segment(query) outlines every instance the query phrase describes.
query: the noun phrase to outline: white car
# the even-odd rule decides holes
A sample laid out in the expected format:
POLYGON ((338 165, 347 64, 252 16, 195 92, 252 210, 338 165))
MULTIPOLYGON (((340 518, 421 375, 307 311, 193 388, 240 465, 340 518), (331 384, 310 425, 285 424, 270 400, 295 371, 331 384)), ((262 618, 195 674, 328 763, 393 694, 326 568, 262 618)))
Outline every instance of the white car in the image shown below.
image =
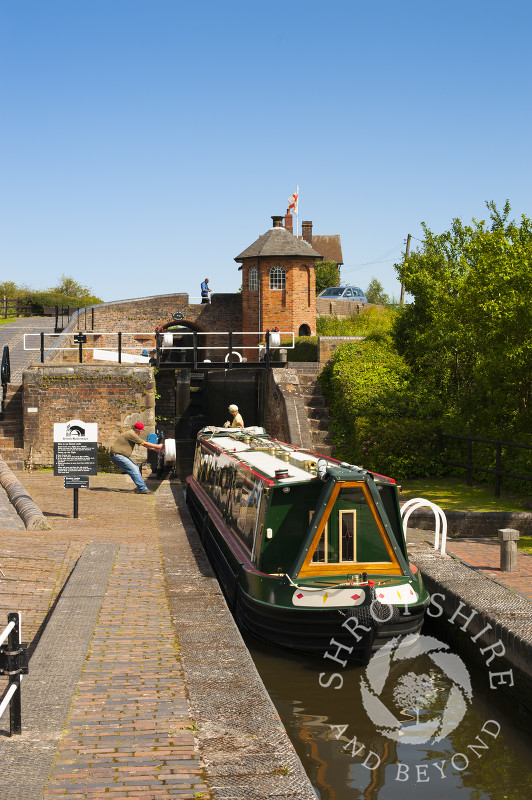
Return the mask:
POLYGON ((362 289, 355 286, 344 286, 342 287, 329 287, 321 292, 318 297, 323 297, 329 299, 345 299, 359 302, 367 305, 368 301, 362 289))

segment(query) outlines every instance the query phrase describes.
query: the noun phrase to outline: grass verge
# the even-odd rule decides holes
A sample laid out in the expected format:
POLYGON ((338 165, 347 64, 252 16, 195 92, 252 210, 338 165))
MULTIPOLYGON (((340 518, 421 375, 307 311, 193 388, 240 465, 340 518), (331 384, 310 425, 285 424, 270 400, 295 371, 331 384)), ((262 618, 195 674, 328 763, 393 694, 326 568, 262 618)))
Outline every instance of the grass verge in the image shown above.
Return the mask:
MULTIPOLYGON (((525 497, 516 497, 501 491, 501 498, 494 497, 493 490, 483 485, 466 486, 459 477, 437 477, 424 479, 409 480, 402 482, 401 499, 406 501, 415 497, 421 497, 430 501, 441 507, 444 511, 453 510, 464 510, 478 512, 501 511, 517 512, 530 511, 530 499, 525 497)), ((519 550, 532 555, 532 536, 522 536, 518 543, 519 550)))

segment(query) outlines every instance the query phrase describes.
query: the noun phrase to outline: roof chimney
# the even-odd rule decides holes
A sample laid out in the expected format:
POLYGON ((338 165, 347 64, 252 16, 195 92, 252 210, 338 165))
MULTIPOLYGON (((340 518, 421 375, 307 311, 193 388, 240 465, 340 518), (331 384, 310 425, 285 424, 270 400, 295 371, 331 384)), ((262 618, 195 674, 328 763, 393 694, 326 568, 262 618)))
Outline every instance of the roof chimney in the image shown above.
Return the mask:
POLYGON ((284 220, 284 226, 287 231, 292 234, 293 234, 293 217, 291 213, 290 214, 290 209, 287 209, 287 211, 284 220))
POLYGON ((271 226, 274 228, 283 227, 284 216, 272 216, 273 225, 271 226))
POLYGON ((308 242, 312 247, 312 228, 313 224, 312 221, 302 221, 302 237, 304 241, 308 242))

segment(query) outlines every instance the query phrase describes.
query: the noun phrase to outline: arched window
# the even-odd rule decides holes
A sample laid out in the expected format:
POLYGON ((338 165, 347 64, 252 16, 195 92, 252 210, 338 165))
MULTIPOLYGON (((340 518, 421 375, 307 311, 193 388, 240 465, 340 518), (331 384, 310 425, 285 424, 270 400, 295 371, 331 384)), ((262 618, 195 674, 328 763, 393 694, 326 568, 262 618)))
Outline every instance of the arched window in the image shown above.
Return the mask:
POLYGON ((273 266, 270 271, 270 290, 285 290, 286 286, 286 273, 284 268, 280 266, 273 266))
POLYGON ((298 336, 309 336, 311 335, 311 331, 310 327, 306 324, 302 324, 299 329, 298 336))
POLYGON ((257 291, 259 287, 258 278, 258 271, 256 267, 250 267, 248 275, 248 287, 250 291, 257 291))

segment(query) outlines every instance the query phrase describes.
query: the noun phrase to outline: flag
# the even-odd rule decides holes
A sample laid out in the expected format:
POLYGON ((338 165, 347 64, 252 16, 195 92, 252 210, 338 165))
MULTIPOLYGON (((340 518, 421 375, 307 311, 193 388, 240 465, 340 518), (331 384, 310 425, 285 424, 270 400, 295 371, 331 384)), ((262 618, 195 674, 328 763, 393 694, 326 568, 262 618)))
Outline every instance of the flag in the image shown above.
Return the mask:
POLYGON ((288 210, 297 214, 298 212, 298 203, 299 187, 297 187, 296 193, 291 195, 288 200, 288 210))

